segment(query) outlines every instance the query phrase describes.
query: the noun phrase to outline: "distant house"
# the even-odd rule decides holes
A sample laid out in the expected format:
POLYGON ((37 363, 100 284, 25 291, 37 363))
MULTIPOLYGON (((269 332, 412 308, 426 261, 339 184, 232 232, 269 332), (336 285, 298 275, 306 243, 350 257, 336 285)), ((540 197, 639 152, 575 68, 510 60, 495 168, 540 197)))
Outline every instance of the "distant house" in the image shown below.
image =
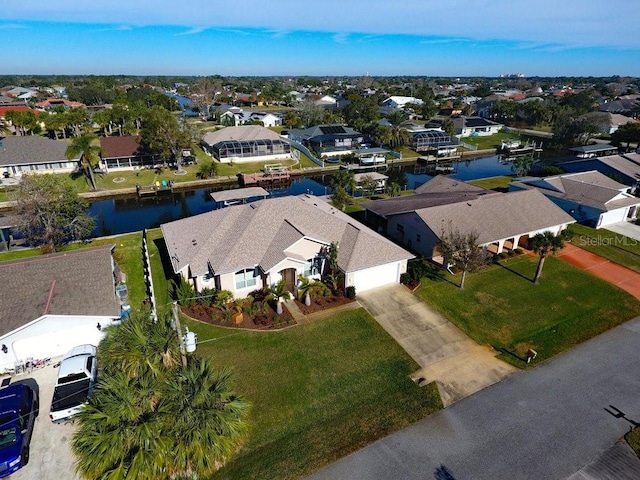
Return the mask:
POLYGON ((113 246, 107 246, 32 257, 19 260, 0 262, 0 277, 11 281, 6 282, 0 292, 0 342, 2 349, 0 356, 0 371, 13 369, 16 364, 23 365, 28 358, 37 359, 59 356, 78 344, 97 344, 104 334, 103 330, 121 316, 121 305, 115 292, 116 268, 112 254, 113 246))
POLYGON ((492 135, 498 132, 505 126, 501 124, 485 118, 474 116, 462 116, 452 119, 455 127, 455 131, 456 135, 462 138, 464 137, 477 136, 485 136, 492 135))
POLYGON ((255 125, 247 126, 230 126, 214 132, 209 132, 204 135, 202 144, 205 151, 222 163, 239 162, 250 162, 291 158, 290 144, 277 133, 264 127, 255 125))
POLYGON ((300 143, 313 149, 319 154, 346 154, 359 149, 365 140, 363 134, 349 127, 339 124, 324 124, 302 129, 293 129, 288 131, 288 138, 296 142, 300 143))
POLYGON ((388 176, 378 172, 368 172, 366 173, 358 173, 354 174, 354 178, 356 185, 357 190, 365 191, 368 187, 371 189, 370 193, 380 192, 384 192, 387 184, 388 176))
POLYGON ((100 137, 101 156, 100 168, 106 171, 115 170, 130 170, 136 168, 152 167, 161 162, 157 155, 149 154, 139 143, 139 137, 135 136, 115 136, 113 137, 100 137))
POLYGON ((271 113, 254 111, 244 111, 238 107, 234 107, 227 110, 220 115, 222 125, 223 124, 235 126, 243 125, 250 122, 261 122, 264 127, 273 127, 282 125, 282 118, 271 113))
POLYGON ((294 197, 280 197, 229 207, 165 224, 161 226, 170 259, 175 273, 192 282, 198 292, 205 287, 230 290, 236 298, 246 297, 251 291, 274 285, 283 279, 289 291, 295 292, 299 274, 314 279, 328 272, 327 251, 332 242, 338 243, 338 267, 344 275, 344 286, 354 286, 359 293, 380 286, 399 282, 401 274, 406 271, 407 262, 413 255, 311 194, 294 197))
POLYGON ((607 134, 611 134, 617 131, 619 127, 627 124, 628 123, 636 123, 637 120, 621 114, 606 112, 590 112, 584 116, 595 123, 600 133, 607 134))
POLYGON ((79 102, 71 101, 66 99, 60 98, 50 98, 43 101, 36 103, 35 107, 39 110, 46 111, 60 106, 66 109, 73 108, 83 108, 86 106, 79 102))
POLYGON ((638 184, 640 181, 640 154, 636 153, 626 153, 628 154, 601 156, 564 162, 557 165, 565 171, 571 173, 585 172, 595 170, 605 175, 619 180, 620 182, 632 187, 633 191, 637 190, 638 184))
POLYGON ((382 106, 395 109, 401 109, 405 108, 409 104, 423 105, 423 101, 422 99, 410 96, 390 96, 382 102, 382 106))
POLYGON ((584 159, 587 158, 594 158, 600 156, 614 155, 618 153, 618 148, 612 145, 608 144, 597 144, 595 145, 586 145, 569 148, 568 150, 575 154, 576 157, 584 159))
POLYGON ((458 138, 450 136, 439 128, 421 128, 419 129, 411 129, 410 132, 412 135, 409 141, 409 145, 418 152, 433 152, 438 156, 448 155, 456 151, 460 142, 458 138))
POLYGON ((526 177, 518 179, 510 183, 510 190, 514 191, 523 190, 537 190, 543 194, 579 222, 598 228, 625 221, 635 219, 640 207, 640 198, 628 193, 629 187, 618 182, 597 171, 589 171, 541 178, 533 177, 526 177))
POLYGON ((28 136, 8 136, 0 139, 0 170, 5 175, 20 177, 24 173, 71 173, 78 165, 80 156, 70 160, 66 159, 66 151, 69 145, 67 142, 48 139, 43 137, 30 135, 28 136))
POLYGON ((575 221, 540 193, 520 195, 506 194, 488 190, 444 176, 436 176, 415 190, 416 194, 388 199, 371 201, 364 204, 366 222, 413 251, 429 258, 440 256, 437 246, 442 234, 454 231, 478 234, 478 244, 487 252, 497 254, 503 251, 527 246, 529 238, 538 233, 551 230, 555 235, 575 221))

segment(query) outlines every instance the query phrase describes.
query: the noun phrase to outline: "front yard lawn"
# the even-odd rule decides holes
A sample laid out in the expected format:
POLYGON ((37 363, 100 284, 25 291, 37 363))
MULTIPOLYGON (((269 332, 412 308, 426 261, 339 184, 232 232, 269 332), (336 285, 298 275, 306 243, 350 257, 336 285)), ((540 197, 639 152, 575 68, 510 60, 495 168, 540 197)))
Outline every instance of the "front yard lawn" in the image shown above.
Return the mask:
MULTIPOLYGON (((521 256, 501 261, 503 266, 492 265, 477 273, 467 275, 464 291, 458 288, 459 276, 423 280, 417 294, 440 311, 449 319, 480 344, 487 344, 510 352, 523 359, 531 347, 539 353, 534 363, 547 359, 564 351, 640 314, 640 302, 622 290, 553 257, 547 258, 539 285, 534 285, 531 280, 534 276, 538 258, 521 256)), ((504 359, 521 368, 527 364, 512 355, 505 354, 504 359)))
POLYGON ((578 224, 571 224, 568 228, 568 233, 571 237, 571 241, 573 244, 607 259, 636 271, 640 273, 640 242, 617 233, 604 229, 597 229, 578 224))
POLYGON ((299 478, 388 434, 409 425, 442 407, 435 383, 420 389, 408 376, 419 367, 388 335, 363 308, 321 320, 276 332, 252 332, 221 328, 187 320, 182 322, 198 335, 198 354, 212 358, 215 365, 232 367, 235 373, 235 390, 250 400, 252 404, 250 436, 244 450, 224 468, 215 474, 211 479, 288 479, 299 478))

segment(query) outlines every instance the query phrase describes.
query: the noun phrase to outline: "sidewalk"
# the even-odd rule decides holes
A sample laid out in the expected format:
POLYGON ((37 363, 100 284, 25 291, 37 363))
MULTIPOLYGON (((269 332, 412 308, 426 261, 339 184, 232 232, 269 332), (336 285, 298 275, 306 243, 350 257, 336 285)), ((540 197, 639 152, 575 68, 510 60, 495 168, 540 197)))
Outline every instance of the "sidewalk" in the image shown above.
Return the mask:
POLYGON ((636 298, 640 300, 640 274, 630 269, 612 262, 602 257, 571 244, 567 244, 557 255, 560 259, 625 290, 636 298))

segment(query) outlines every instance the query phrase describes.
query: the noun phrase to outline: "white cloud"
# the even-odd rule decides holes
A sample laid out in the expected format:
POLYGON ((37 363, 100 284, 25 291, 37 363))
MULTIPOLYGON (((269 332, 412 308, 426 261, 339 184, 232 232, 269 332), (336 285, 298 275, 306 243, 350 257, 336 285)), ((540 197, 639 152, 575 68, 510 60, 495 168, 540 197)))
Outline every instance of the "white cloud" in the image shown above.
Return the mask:
POLYGON ((507 0, 405 0, 400 4, 386 0, 325 0, 321 2, 306 0, 281 0, 277 2, 224 0, 187 0, 179 4, 165 0, 130 0, 126 2, 115 2, 111 0, 93 0, 78 8, 77 0, 24 0, 4 5, 0 17, 8 21, 52 21, 144 26, 170 25, 190 28, 189 33, 198 33, 198 28, 247 28, 289 33, 292 29, 329 32, 346 35, 352 33, 381 35, 386 34, 407 34, 429 37, 444 37, 505 40, 536 44, 569 45, 579 47, 606 46, 640 48, 640 36, 632 34, 637 30, 637 20, 640 15, 640 2, 636 0, 538 0, 534 2, 507 0))

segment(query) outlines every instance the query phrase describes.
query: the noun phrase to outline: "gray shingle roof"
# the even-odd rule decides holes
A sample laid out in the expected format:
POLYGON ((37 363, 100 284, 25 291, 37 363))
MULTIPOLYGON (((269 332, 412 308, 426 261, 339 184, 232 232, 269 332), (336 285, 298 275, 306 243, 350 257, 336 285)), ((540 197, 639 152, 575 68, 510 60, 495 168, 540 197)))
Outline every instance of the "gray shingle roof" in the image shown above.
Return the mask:
POLYGON ((411 212, 419 209, 469 200, 488 195, 497 195, 498 193, 441 175, 433 178, 414 190, 417 194, 367 202, 363 204, 364 208, 382 217, 386 217, 397 214, 411 212))
POLYGON ((339 247, 338 264, 345 272, 353 271, 413 257, 413 255, 316 197, 309 195, 295 197, 281 197, 226 208, 165 224, 161 226, 170 256, 176 272, 188 267, 193 275, 206 273, 210 266, 216 274, 232 272, 259 264, 265 271, 286 258, 285 250, 298 240, 306 237, 327 244, 337 240, 339 247))
POLYGON ((557 176, 541 178, 523 178, 513 182, 514 186, 521 188, 535 188, 547 195, 563 199, 604 211, 608 211, 626 206, 640 204, 640 199, 629 195, 625 198, 619 199, 614 198, 627 190, 627 186, 616 181, 597 171, 590 171, 586 172, 573 173, 557 176))
POLYGON ((416 213, 436 235, 451 228, 462 233, 476 232, 478 236, 478 244, 485 244, 562 224, 574 223, 576 221, 537 190, 524 190, 520 191, 480 197, 473 200, 438 206, 417 210, 416 213))
MULTIPOLYGON (((9 136, 5 137, 0 140, 0 166, 32 164, 37 163, 62 162, 67 162, 66 153, 69 144, 63 141, 53 140, 38 136, 9 136)), ((79 160, 79 156, 75 159, 79 160)))
POLYGON ((282 140, 279 134, 267 128, 257 125, 251 125, 247 126, 233 126, 224 128, 213 132, 209 132, 204 135, 203 140, 205 143, 212 146, 222 141, 231 140, 243 141, 269 139, 272 140, 282 140))
POLYGON ((7 279, 0 290, 0 336, 8 333, 45 314, 70 315, 118 316, 121 310, 115 293, 111 251, 113 246, 102 247, 38 256, 14 261, 0 262, 0 278, 7 279), (46 308, 51 294, 51 301, 47 312, 46 308))

